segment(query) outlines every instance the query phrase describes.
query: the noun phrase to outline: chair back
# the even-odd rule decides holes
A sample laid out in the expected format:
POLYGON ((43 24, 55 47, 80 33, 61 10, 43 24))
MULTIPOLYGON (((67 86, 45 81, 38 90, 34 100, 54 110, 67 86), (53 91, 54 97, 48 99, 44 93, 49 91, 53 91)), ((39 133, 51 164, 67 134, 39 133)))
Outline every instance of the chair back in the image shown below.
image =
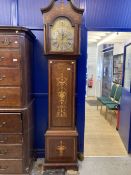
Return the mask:
POLYGON ((113 83, 110 95, 111 98, 114 98, 117 88, 117 86, 118 85, 114 84, 113 83))
POLYGON ((122 86, 118 86, 118 87, 115 94, 114 100, 117 102, 119 102, 122 94, 122 86))

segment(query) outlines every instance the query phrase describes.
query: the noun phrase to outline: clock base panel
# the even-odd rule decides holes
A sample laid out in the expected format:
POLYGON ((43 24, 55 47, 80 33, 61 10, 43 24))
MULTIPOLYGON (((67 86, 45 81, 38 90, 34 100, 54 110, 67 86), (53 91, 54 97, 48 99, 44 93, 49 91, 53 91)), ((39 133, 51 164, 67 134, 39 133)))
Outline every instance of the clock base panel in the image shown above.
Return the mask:
POLYGON ((77 138, 78 134, 76 130, 60 131, 52 131, 48 130, 45 135, 45 162, 44 167, 47 168, 57 168, 72 169, 78 169, 77 160, 77 138))
POLYGON ((54 169, 59 169, 72 170, 78 171, 79 167, 78 169, 78 163, 44 163, 43 168, 43 170, 54 169))

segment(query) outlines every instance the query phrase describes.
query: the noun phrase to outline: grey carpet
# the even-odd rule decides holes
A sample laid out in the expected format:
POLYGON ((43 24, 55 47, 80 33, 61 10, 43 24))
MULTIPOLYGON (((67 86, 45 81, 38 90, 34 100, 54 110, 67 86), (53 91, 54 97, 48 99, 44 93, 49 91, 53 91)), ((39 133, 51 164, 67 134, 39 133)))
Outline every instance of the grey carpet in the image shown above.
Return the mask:
POLYGON ((47 170, 42 174, 45 175, 65 175, 65 171, 62 169, 56 170, 58 169, 54 170, 47 170))
POLYGON ((125 156, 121 157, 91 157, 87 158, 81 163, 80 164, 80 169, 79 167, 80 173, 80 175, 131 175, 131 157, 129 156, 125 156))
MULTIPOLYGON (((79 162, 79 173, 75 173, 75 174, 80 175, 131 175, 131 156, 125 156, 121 157, 87 157, 83 162, 79 162)), ((43 163, 43 159, 41 159, 36 162, 33 170, 31 175, 43 175, 42 167, 43 163)), ((71 174, 67 173, 69 174, 66 173, 66 175, 72 175, 72 172, 71 174)), ((52 175, 56 175, 56 174, 50 174, 52 175)), ((60 175, 58 173, 57 175, 60 175)))
POLYGON ((97 100, 86 100, 87 103, 91 106, 97 106, 97 100))

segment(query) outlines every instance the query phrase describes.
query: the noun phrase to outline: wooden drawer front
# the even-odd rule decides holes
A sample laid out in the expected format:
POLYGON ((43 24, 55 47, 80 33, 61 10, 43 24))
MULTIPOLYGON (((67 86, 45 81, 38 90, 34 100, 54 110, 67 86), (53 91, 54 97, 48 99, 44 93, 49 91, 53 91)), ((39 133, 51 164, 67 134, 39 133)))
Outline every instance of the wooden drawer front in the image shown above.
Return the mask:
POLYGON ((0 159, 18 159, 22 158, 22 146, 20 145, 14 145, 16 146, 12 145, 14 146, 10 145, 0 145, 0 159))
POLYGON ((0 133, 22 133, 22 123, 21 114, 15 114, 1 113, 0 116, 0 133))
POLYGON ((75 101, 75 68, 76 66, 75 61, 60 60, 56 61, 57 60, 53 61, 54 60, 50 61, 49 62, 49 112, 50 110, 49 117, 49 127, 52 128, 56 128, 60 129, 60 127, 73 128, 74 128, 74 117, 75 113, 74 109, 75 101))
POLYGON ((0 68, 0 85, 7 85, 11 86, 10 85, 14 86, 18 86, 16 85, 20 86, 20 69, 10 68, 0 68))
POLYGON ((0 48, 0 66, 8 66, 6 65, 11 66, 15 66, 19 64, 20 62, 20 55, 19 50, 6 50, 8 49, 4 50, 3 49, 1 50, 0 48))
POLYGON ((22 160, 0 160, 0 174, 9 174, 7 173, 12 174, 14 174, 21 173, 19 174, 23 173, 22 170, 22 160))
POLYGON ((3 35, 0 35, 0 48, 18 48, 19 46, 19 42, 20 44, 19 40, 19 36, 4 35, 3 35))
POLYGON ((2 134, 4 135, 0 134, 0 144, 22 144, 23 140, 22 142, 23 138, 22 140, 22 135, 12 134, 13 135, 9 134, 2 134))
POLYGON ((0 107, 20 107, 21 105, 21 88, 19 87, 0 87, 0 107))
POLYGON ((76 138, 74 137, 48 137, 47 135, 46 142, 46 162, 51 162, 49 163, 54 162, 56 163, 61 162, 65 163, 64 162, 68 163, 72 162, 76 162, 76 138))

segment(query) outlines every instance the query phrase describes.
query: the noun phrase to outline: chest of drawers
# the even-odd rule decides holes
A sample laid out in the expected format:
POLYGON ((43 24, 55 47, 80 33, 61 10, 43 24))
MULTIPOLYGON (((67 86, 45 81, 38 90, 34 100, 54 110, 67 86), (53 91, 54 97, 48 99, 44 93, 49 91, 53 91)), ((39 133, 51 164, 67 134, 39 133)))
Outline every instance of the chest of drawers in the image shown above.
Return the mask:
POLYGON ((33 154, 33 111, 32 113, 33 105, 33 99, 31 91, 31 64, 33 45, 34 36, 28 29, 17 27, 0 27, 0 174, 29 174, 32 162, 33 154))

